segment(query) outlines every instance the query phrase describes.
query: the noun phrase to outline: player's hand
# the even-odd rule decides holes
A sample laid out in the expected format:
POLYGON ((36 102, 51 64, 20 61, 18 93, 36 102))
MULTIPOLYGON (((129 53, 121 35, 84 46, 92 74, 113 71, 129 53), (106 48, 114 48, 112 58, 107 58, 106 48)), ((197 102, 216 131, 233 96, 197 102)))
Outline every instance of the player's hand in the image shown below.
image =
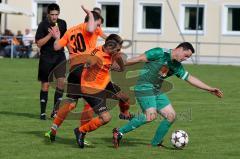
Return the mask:
POLYGON ((91 12, 91 11, 87 9, 82 5, 81 6, 81 7, 84 11, 86 14, 90 14, 91 12))
POLYGON ((208 91, 211 93, 220 98, 224 97, 223 96, 223 93, 220 89, 216 88, 212 88, 208 91))
POLYGON ((51 34, 53 38, 58 39, 60 38, 60 32, 58 27, 56 26, 49 28, 48 30, 50 34, 51 34))
POLYGON ((112 63, 111 70, 118 71, 116 72, 121 72, 125 70, 125 66, 127 57, 128 56, 121 52, 117 52, 119 53, 114 53, 112 56, 112 63))

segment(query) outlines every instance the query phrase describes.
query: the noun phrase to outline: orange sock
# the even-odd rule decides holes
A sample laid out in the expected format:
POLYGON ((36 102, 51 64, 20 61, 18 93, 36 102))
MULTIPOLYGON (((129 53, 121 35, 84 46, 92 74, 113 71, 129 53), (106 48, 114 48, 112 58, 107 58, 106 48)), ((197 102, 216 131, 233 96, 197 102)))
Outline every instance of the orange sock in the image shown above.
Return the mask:
POLYGON ((120 112, 126 114, 130 113, 128 112, 130 111, 128 111, 130 107, 129 102, 125 102, 120 100, 119 103, 120 112))
POLYGON ((84 106, 84 107, 81 114, 80 121, 81 126, 85 125, 87 123, 92 119, 93 119, 94 113, 93 109, 91 107, 87 102, 84 106))
POLYGON ((63 106, 62 105, 58 111, 56 116, 53 121, 53 125, 57 126, 58 127, 60 126, 70 111, 72 111, 76 106, 76 104, 74 103, 70 103, 69 102, 65 103, 63 106))
POLYGON ((85 133, 93 131, 102 126, 103 124, 99 117, 96 117, 94 118, 84 125, 82 125, 79 129, 79 131, 85 133))

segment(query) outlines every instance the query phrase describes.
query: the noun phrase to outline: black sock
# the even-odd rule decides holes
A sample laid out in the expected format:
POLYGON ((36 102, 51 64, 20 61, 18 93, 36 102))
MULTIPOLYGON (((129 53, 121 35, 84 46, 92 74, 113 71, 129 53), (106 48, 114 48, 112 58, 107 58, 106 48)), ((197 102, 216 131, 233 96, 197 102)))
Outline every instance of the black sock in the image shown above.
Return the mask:
POLYGON ((41 89, 40 94, 40 99, 41 113, 42 114, 46 112, 46 108, 48 97, 48 91, 42 91, 41 89))
POLYGON ((59 105, 62 99, 63 94, 64 90, 62 89, 56 88, 54 98, 54 106, 53 110, 55 110, 55 111, 59 109, 59 105))

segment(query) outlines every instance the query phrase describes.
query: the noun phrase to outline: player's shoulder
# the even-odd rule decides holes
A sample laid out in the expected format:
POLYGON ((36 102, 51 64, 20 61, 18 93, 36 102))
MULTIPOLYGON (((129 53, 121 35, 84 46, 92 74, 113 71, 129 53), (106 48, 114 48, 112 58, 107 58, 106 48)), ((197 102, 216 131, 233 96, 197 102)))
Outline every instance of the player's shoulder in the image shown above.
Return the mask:
POLYGON ((67 25, 66 21, 62 19, 58 19, 57 22, 58 24, 66 26, 67 25))
POLYGON ((155 47, 148 50, 148 51, 161 52, 163 52, 163 48, 157 47, 155 47))
POLYGON ((80 30, 81 27, 80 24, 70 27, 67 31, 67 34, 75 34, 75 32, 80 30))
POLYGON ((42 20, 38 25, 38 28, 43 28, 44 27, 48 28, 49 24, 48 20, 46 19, 42 20))
POLYGON ((62 19, 60 19, 59 17, 58 22, 65 23, 66 23, 66 21, 62 19))
POLYGON ((164 51, 163 48, 157 47, 150 49, 145 52, 145 54, 150 54, 154 55, 155 54, 160 55, 164 55, 164 51))

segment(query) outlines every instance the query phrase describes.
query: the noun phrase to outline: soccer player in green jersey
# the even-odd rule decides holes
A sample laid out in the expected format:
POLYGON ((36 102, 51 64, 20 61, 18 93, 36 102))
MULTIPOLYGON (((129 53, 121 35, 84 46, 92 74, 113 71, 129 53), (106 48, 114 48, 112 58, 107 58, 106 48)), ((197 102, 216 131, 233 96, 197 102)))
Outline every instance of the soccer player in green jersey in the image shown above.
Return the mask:
POLYGON ((137 82, 134 88, 136 98, 142 110, 142 113, 135 117, 125 125, 119 128, 113 128, 113 141, 114 147, 118 147, 123 135, 147 123, 152 121, 157 118, 158 113, 163 116, 163 120, 161 121, 151 142, 151 146, 161 146, 164 137, 167 133, 170 127, 174 121, 176 116, 176 113, 167 96, 165 93, 160 91, 161 84, 163 80, 173 75, 175 75, 179 78, 200 89, 208 91, 210 93, 215 95, 220 98, 223 97, 223 93, 220 89, 212 87, 206 84, 197 78, 189 74, 184 68, 181 63, 183 61, 189 58, 194 53, 194 49, 192 45, 187 42, 183 42, 174 49, 154 48, 147 51, 143 54, 131 59, 127 60, 126 65, 132 65, 141 62, 145 62, 144 67, 141 71, 137 82))

